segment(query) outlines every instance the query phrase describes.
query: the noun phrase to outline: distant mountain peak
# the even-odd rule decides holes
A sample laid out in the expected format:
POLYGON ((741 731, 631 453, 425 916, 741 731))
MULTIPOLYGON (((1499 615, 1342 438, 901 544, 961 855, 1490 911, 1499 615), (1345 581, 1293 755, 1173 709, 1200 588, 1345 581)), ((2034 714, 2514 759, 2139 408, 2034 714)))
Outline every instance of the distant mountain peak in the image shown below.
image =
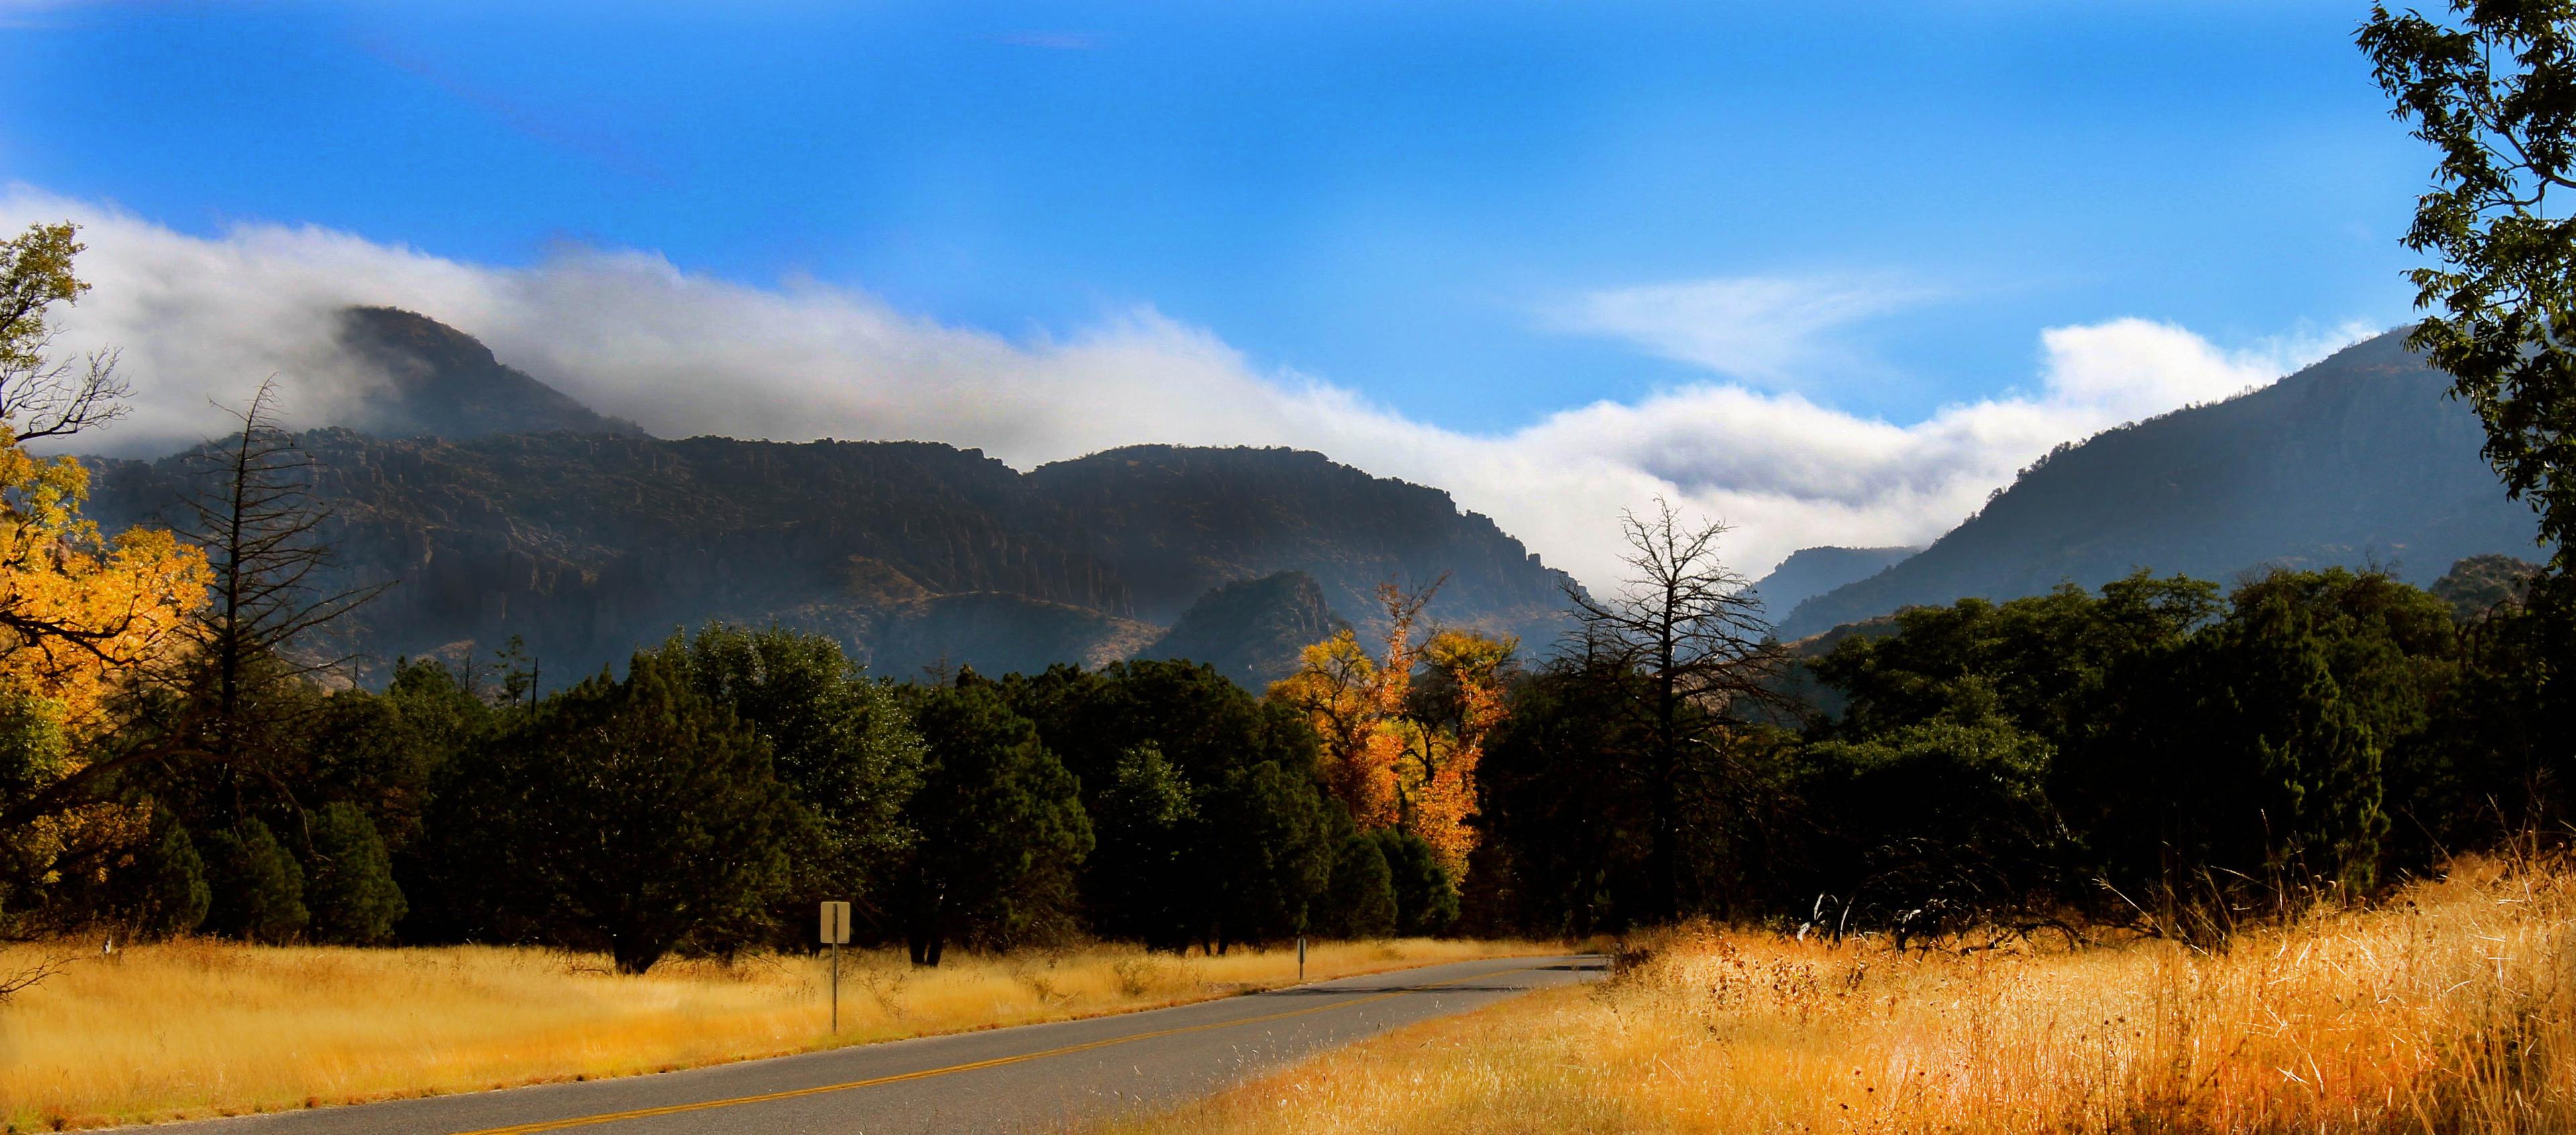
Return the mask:
POLYGON ((636 423, 604 416, 530 375, 501 363, 485 345, 472 336, 429 317, 399 308, 362 306, 342 310, 337 340, 348 356, 382 384, 346 422, 331 422, 381 437, 426 436, 469 438, 505 433, 554 431, 645 436, 636 423))
POLYGON ((1781 622, 1805 600, 1866 579, 1923 550, 1921 546, 1864 548, 1833 546, 1803 548, 1792 553, 1750 589, 1764 607, 1767 618, 1781 622))

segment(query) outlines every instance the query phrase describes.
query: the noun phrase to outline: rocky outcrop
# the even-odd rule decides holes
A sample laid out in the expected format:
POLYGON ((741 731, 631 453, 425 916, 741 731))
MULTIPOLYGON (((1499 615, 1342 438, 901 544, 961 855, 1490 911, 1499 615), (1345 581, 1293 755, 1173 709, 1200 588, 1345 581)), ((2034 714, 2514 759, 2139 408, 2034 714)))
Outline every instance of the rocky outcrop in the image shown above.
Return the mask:
POLYGON ((1329 604, 1321 586, 1308 573, 1293 570, 1228 584, 1208 591, 1184 612, 1169 632, 1143 651, 1141 657, 1185 659, 1206 663, 1256 694, 1295 671, 1301 650, 1351 627, 1329 604))

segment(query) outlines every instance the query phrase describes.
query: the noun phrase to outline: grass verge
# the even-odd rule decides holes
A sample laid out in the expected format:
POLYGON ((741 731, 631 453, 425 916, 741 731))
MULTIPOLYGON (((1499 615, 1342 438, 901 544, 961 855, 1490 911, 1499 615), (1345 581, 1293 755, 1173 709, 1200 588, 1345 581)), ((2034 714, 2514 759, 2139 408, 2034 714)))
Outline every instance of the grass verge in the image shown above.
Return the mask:
MULTIPOLYGON (((897 952, 845 951, 841 979, 841 1032, 827 1028, 828 971, 822 958, 777 956, 664 962, 643 978, 614 975, 605 957, 532 948, 464 947, 384 949, 261 947, 193 940, 137 946, 82 960, 0 1005, 0 1128, 15 1132, 237 1114, 663 1070, 889 1039, 1129 1011, 1288 985, 1297 977, 1294 949, 1184 958, 1115 946, 982 957, 953 955, 937 970, 913 970, 897 952)), ((1403 940, 1320 944, 1310 951, 1307 976, 1315 980, 1453 960, 1550 952, 1555 948, 1504 942, 1403 940)), ((60 943, 0 949, 0 974, 99 948, 60 943)))
POLYGON ((1865 942, 1836 945, 1701 927, 1661 934, 1648 957, 1600 987, 1545 992, 1483 1012, 1390 1033, 1176 1112, 1108 1126, 1117 1133, 1710 1132, 2068 1132, 2550 1132, 2576 1130, 2576 877, 2566 864, 2471 859, 2371 910, 2319 910, 2290 924, 2243 932, 2225 950, 2200 951, 2172 943, 1903 952, 1865 942))

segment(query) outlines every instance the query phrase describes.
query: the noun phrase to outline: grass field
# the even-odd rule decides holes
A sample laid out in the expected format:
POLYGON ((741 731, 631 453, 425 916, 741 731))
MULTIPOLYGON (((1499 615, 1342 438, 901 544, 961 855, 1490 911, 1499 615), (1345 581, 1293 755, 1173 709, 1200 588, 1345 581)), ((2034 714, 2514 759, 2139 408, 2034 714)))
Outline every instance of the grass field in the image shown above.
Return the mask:
POLYGON ((2289 925, 2241 933, 2226 950, 2206 953, 2168 942, 1928 953, 1693 928, 1649 941, 1652 956, 1600 987, 1546 992, 1486 1012, 1391 1033, 1173 1114, 1110 1127, 1127 1135, 1158 1133, 1705 1132, 2080 1132, 2564 1132, 2576 1129, 2576 876, 2565 867, 2478 859, 2369 911, 2317 911, 2289 925))
MULTIPOLYGON (((938 970, 914 970, 895 952, 844 953, 840 1033, 827 1029, 827 969, 819 958, 763 956, 726 963, 668 960, 641 978, 614 975, 605 957, 526 948, 270 948, 181 940, 87 958, 0 1006, 0 1129, 25 1131, 248 1112, 652 1071, 868 1041, 1116 1012, 1286 985, 1297 975, 1293 949, 1183 958, 1120 947, 988 957, 952 955, 938 970)), ((1466 958, 1544 952, 1552 948, 1505 943, 1405 940, 1320 945, 1309 953, 1308 976, 1315 979, 1466 958)), ((52 956, 98 951, 95 944, 0 948, 0 975, 52 956)))

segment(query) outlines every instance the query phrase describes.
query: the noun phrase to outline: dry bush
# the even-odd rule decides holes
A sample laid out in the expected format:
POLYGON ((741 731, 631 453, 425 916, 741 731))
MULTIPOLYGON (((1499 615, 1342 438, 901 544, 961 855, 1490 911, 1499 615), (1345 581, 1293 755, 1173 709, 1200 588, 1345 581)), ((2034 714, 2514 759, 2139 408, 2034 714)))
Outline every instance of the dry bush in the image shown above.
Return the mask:
MULTIPOLYGON (((896 951, 847 951, 843 958, 840 1034, 828 1034, 826 960, 808 955, 670 959, 643 977, 619 977, 603 956, 534 948, 461 947, 397 949, 266 947, 185 940, 136 946, 62 970, 0 1005, 0 1129, 23 1130, 265 1110, 659 1070, 891 1038, 1115 1012, 1288 984, 1297 973, 1294 949, 1183 958, 1118 946, 996 957, 952 954, 938 970, 913 970, 896 951)), ((1541 952, 1522 944, 1409 940, 1392 943, 1323 944, 1310 953, 1309 977, 1320 978, 1472 957, 1541 952)), ((40 963, 70 944, 0 947, 0 976, 40 963)))
POLYGON ((2221 950, 2152 940, 2074 949, 2054 940, 2015 942, 2001 949, 1895 949, 1865 940, 1831 944, 1697 926, 1657 935, 1606 985, 1540 994, 1485 1013, 1390 1034, 1180 1113, 1119 1128, 1140 1131, 1309 1132, 2070 1132, 2548 1132, 2576 1130, 2576 872, 2561 860, 2464 859, 2443 880, 2412 885, 2375 910, 2316 909, 2278 925, 2244 928, 2221 950))

